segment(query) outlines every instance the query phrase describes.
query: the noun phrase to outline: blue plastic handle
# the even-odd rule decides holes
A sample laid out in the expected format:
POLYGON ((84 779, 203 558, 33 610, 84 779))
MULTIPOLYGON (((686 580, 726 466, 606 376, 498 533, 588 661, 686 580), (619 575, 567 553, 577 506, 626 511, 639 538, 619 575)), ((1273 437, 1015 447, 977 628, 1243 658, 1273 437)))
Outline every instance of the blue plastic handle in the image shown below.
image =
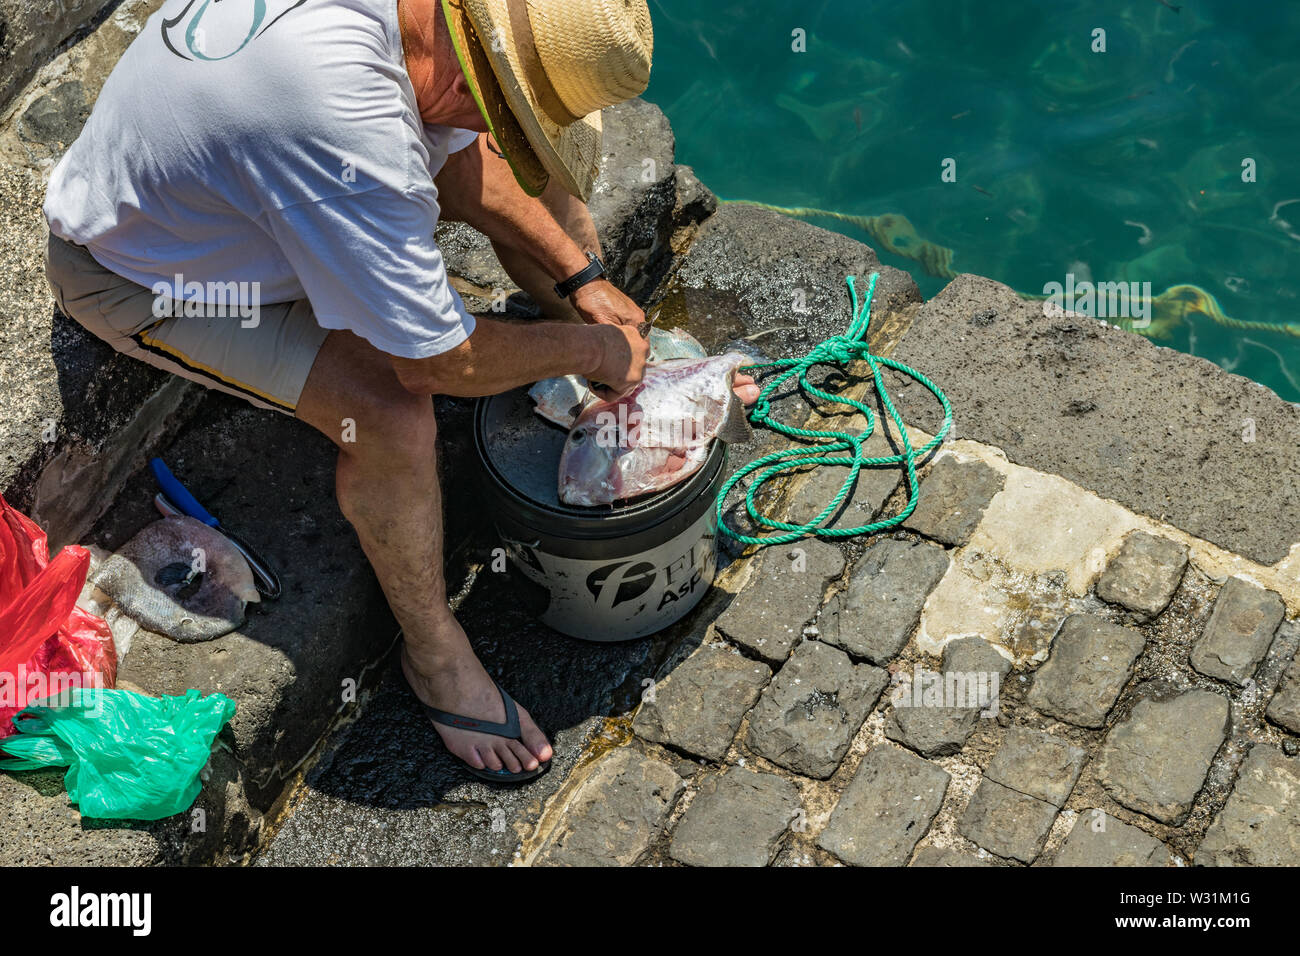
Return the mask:
POLYGON ((171 502, 185 514, 198 520, 211 527, 218 527, 219 521, 207 511, 174 476, 161 458, 152 458, 149 462, 149 466, 161 490, 171 502))

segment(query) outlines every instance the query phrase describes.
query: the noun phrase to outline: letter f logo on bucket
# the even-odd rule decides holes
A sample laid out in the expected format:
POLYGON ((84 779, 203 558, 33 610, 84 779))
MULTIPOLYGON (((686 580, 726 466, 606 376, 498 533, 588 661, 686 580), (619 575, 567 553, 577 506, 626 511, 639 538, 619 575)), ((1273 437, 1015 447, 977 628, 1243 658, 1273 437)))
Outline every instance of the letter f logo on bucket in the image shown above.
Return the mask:
POLYGON ((586 584, 598 607, 610 609, 639 598, 650 590, 659 574, 656 566, 646 561, 633 562, 629 561, 606 565, 590 573, 587 578, 586 584))
POLYGON ((188 0, 178 15, 161 19, 161 31, 164 43, 171 52, 184 60, 220 61, 234 56, 288 13, 304 4, 308 0, 188 0))

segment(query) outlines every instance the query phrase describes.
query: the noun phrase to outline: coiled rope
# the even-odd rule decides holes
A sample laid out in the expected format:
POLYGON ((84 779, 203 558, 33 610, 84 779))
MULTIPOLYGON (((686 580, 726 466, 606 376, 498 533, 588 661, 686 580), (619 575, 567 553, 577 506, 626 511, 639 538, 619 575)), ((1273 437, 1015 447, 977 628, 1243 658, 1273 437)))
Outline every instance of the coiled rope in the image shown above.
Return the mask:
POLYGON ((823 341, 804 357, 747 366, 746 371, 785 369, 764 384, 748 420, 813 446, 783 449, 761 457, 737 470, 721 487, 715 505, 719 529, 743 544, 764 546, 788 543, 812 536, 837 539, 880 532, 900 525, 915 510, 919 489, 915 464, 945 440, 952 423, 951 405, 941 390, 923 374, 891 358, 871 355, 867 341, 871 305, 879 274, 872 273, 866 296, 860 307, 853 275, 846 278, 852 302, 852 319, 846 332, 823 341), (754 497, 766 481, 805 466, 848 466, 848 475, 835 496, 818 515, 806 523, 797 525, 771 518, 758 512, 754 497), (853 487, 863 467, 893 467, 904 466, 909 486, 909 502, 898 515, 855 528, 821 527, 822 522, 836 512, 853 487), (876 392, 899 433, 904 452, 886 457, 868 457, 863 448, 876 429, 877 417, 867 405, 853 398, 827 393, 808 381, 809 371, 817 365, 845 366, 856 359, 868 362, 876 392), (823 400, 852 407, 866 416, 867 426, 861 433, 797 428, 771 418, 770 395, 796 375, 803 391, 823 400), (882 367, 889 367, 918 381, 934 394, 944 409, 944 422, 937 435, 919 451, 912 448, 906 425, 890 398, 882 378, 882 367), (724 515, 724 502, 733 487, 749 475, 762 469, 745 491, 745 506, 752 521, 778 533, 757 536, 745 535, 727 525, 724 515))

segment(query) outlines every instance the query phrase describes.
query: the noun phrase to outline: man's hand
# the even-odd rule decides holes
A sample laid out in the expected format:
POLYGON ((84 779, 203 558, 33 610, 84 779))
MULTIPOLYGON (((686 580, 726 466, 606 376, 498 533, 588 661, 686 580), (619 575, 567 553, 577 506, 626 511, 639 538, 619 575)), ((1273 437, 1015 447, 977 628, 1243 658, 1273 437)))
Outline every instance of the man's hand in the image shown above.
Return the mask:
POLYGON ((609 401, 625 394, 641 382, 649 352, 649 342, 643 338, 635 325, 619 325, 607 322, 602 322, 586 330, 591 334, 598 337, 600 359, 598 365, 585 375, 601 399, 609 401))
POLYGON ((574 292, 570 299, 575 309, 585 322, 636 327, 645 320, 644 312, 627 296, 610 282, 603 278, 588 283, 574 292))

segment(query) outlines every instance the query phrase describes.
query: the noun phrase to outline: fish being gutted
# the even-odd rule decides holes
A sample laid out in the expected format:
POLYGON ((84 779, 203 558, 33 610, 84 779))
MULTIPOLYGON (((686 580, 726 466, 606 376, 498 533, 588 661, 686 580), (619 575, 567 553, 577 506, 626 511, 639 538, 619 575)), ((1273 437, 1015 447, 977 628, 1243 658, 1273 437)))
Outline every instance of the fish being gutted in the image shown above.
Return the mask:
POLYGON ((742 405, 731 388, 736 369, 752 363, 752 358, 736 351, 719 356, 671 360, 647 366, 643 380, 633 391, 614 402, 598 402, 583 409, 566 440, 559 467, 559 499, 566 504, 585 506, 605 505, 669 488, 699 470, 707 459, 711 442, 717 437, 732 444, 749 440, 750 431, 742 405))
MULTIPOLYGON (((587 406, 599 401, 581 376, 569 375, 542 380, 532 386, 528 393, 535 403, 535 412, 549 421, 568 430, 587 406)), ((678 328, 667 331, 651 327, 648 336, 650 351, 647 361, 653 363, 686 358, 705 358, 707 353, 701 344, 689 334, 678 328)))

